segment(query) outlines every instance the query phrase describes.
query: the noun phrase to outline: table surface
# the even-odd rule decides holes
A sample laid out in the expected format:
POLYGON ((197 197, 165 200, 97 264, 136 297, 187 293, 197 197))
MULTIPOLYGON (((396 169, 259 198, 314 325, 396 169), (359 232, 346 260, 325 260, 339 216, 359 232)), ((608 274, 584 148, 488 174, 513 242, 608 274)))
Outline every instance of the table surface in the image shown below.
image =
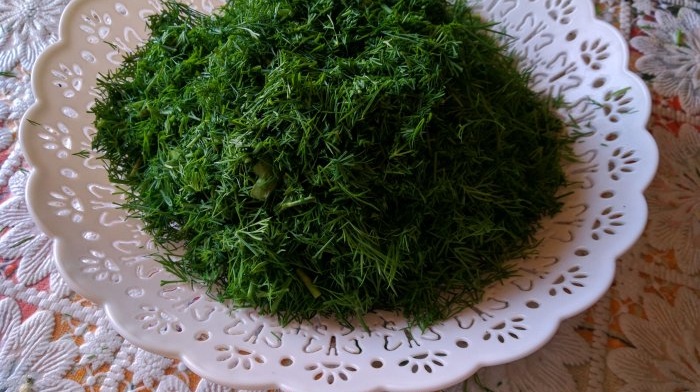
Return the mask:
MULTIPOLYGON (((630 68, 646 81, 653 97, 653 111, 648 127, 660 147, 660 166, 656 177, 648 189, 649 215, 646 229, 638 243, 618 260, 616 279, 604 297, 588 311, 563 323, 555 337, 544 348, 525 358, 509 364, 482 369, 475 377, 448 390, 537 391, 681 391, 700 390, 700 177, 700 2, 693 0, 595 0, 598 16, 617 27, 630 43, 630 68)), ((27 210, 24 195, 28 167, 17 139, 18 122, 34 100, 30 85, 30 73, 38 54, 57 39, 58 20, 68 0, 0 0, 0 233, 0 391, 226 391, 230 390, 198 377, 177 361, 152 354, 130 344, 111 328, 102 309, 68 289, 53 263, 52 240, 40 231, 27 210)))

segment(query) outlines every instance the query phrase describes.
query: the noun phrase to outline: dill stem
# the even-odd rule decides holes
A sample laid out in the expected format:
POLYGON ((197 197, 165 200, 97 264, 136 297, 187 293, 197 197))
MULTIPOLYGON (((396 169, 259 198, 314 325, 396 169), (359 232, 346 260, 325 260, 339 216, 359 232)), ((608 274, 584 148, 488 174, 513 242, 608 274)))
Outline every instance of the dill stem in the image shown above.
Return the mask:
POLYGON ((296 273, 302 281, 313 297, 313 298, 317 298, 321 296, 321 292, 320 291, 313 283, 311 278, 302 270, 298 268, 295 271, 296 273))

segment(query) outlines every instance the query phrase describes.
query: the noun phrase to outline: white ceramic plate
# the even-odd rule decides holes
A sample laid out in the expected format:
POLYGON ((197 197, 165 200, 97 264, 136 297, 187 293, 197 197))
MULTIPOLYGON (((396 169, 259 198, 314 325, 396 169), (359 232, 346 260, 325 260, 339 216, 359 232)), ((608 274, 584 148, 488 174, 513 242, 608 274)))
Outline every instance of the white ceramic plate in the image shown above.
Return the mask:
MULTIPOLYGON (((43 229, 55 239, 56 261, 65 278, 77 292, 102 305, 115 328, 131 342, 148 350, 183 360, 192 370, 215 382, 245 389, 279 388, 305 392, 330 390, 363 391, 395 390, 412 391, 434 390, 457 383, 482 367, 514 361, 538 349, 549 340, 562 320, 586 309, 604 294, 613 280, 616 258, 636 241, 645 226, 647 211, 643 192, 655 172, 658 157, 655 143, 645 129, 651 102, 645 85, 627 69, 627 44, 613 27, 595 19, 590 0, 484 0, 475 7, 516 39, 513 48, 523 59, 523 66, 533 67, 534 89, 562 96, 573 106, 568 112, 590 134, 574 146, 581 162, 567 166, 570 178, 576 182, 562 212, 544 223, 538 256, 521 262, 518 276, 489 289, 483 302, 428 330, 406 329, 404 319, 384 312, 369 316, 371 331, 344 328, 332 320, 318 318, 310 323, 282 327, 272 318, 261 317, 250 309, 230 309, 207 298, 198 288, 160 284, 171 277, 147 255, 153 251, 152 243, 139 229, 138 221, 125 219, 124 212, 114 207, 118 199, 99 161, 92 155, 75 154, 89 149, 93 118, 87 112, 94 99, 95 76, 119 65, 121 57, 147 37, 144 19, 158 8, 157 0, 74 0, 67 8, 60 24, 60 40, 41 56, 33 72, 33 87, 37 100, 22 123, 21 141, 33 169, 27 191, 30 209, 43 229)), ((209 12, 220 3, 213 0, 197 0, 194 5, 209 12)))

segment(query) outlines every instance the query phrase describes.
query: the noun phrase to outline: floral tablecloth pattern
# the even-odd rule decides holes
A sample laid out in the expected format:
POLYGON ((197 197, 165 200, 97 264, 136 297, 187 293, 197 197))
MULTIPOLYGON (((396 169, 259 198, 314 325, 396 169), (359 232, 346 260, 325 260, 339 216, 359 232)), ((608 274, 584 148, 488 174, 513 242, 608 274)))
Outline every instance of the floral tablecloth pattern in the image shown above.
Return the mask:
MULTIPOLYGON (((659 145, 660 167, 646 194, 650 209, 647 227, 639 242, 618 260, 616 280, 604 297, 585 313, 564 322, 553 340, 536 353, 510 364, 483 369, 465 383, 451 387, 449 391, 471 390, 556 392, 579 391, 700 391, 700 0, 596 0, 598 16, 619 28, 631 46, 630 67, 646 81, 653 97, 653 112, 648 127, 659 145)), ((25 190, 28 171, 17 136, 19 120, 34 100, 30 84, 31 69, 41 51, 57 39, 58 21, 68 0, 0 0, 0 391, 98 391, 215 392, 231 390, 198 377, 177 361, 156 355, 133 346, 114 331, 100 308, 69 290, 54 266, 51 239, 41 232, 26 209, 25 190)))

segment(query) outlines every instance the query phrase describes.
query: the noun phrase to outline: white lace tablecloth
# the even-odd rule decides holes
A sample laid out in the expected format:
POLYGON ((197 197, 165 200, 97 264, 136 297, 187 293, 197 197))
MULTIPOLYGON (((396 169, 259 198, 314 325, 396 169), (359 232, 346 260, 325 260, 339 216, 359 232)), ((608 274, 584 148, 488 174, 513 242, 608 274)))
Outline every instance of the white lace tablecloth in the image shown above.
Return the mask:
MULTIPOLYGON (((463 385, 454 386, 451 390, 563 392, 570 391, 700 391, 700 140, 700 2, 693 0, 596 0, 598 15, 619 28, 630 44, 630 68, 647 81, 653 97, 653 113, 649 126, 660 148, 660 170, 646 193, 650 208, 647 228, 639 242, 617 262, 617 277, 611 289, 589 311, 564 323, 553 340, 535 354, 510 364, 483 369, 463 385)), ((24 197, 27 169, 17 137, 18 122, 34 100, 30 85, 30 72, 39 53, 56 39, 59 17, 68 0, 0 0, 0 391, 229 391, 195 375, 179 362, 135 348, 112 329, 100 308, 70 291, 54 267, 51 240, 39 230, 27 210, 24 197)))

